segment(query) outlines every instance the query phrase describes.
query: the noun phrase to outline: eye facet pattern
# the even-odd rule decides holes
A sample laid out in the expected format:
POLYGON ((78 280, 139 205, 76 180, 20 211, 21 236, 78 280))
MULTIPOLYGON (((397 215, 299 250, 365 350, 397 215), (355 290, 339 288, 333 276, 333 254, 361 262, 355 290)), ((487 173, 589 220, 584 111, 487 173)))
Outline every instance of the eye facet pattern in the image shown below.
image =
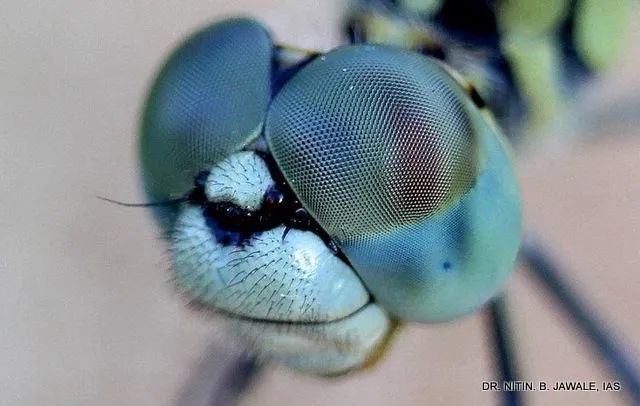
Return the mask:
POLYGON ((377 301, 387 310, 402 319, 425 322, 449 320, 474 311, 496 293, 511 270, 520 240, 520 204, 516 178, 502 139, 455 80, 435 60, 403 50, 383 46, 359 45, 337 49, 311 62, 293 77, 276 96, 269 109, 265 126, 265 133, 271 152, 291 187, 312 216, 338 244, 377 301))
POLYGON ((437 212, 470 188, 477 172, 475 139, 472 126, 461 102, 448 79, 437 65, 425 63, 425 58, 420 55, 386 47, 366 45, 341 48, 316 59, 295 76, 276 97, 269 110, 266 133, 273 154, 300 199, 304 201, 328 233, 342 241, 369 233, 391 231, 397 227, 412 223, 437 212))
MULTIPOLYGON (((244 146, 259 134, 270 97, 272 45, 269 35, 264 28, 253 20, 237 18, 223 21, 212 25, 193 35, 171 54, 153 84, 144 107, 140 143, 140 150, 143 179, 147 195, 153 201, 163 201, 182 196, 190 189, 196 175, 244 146)), ((174 219, 175 213, 158 213, 166 228, 174 219)))

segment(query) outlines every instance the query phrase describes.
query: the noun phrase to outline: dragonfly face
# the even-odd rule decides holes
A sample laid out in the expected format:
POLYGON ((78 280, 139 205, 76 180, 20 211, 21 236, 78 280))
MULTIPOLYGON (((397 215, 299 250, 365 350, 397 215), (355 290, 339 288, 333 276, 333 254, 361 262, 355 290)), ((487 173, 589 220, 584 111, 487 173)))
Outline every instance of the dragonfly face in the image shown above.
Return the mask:
POLYGON ((465 90, 437 61, 411 52, 384 46, 347 46, 281 70, 267 32, 252 20, 236 19, 218 23, 191 37, 171 56, 154 83, 146 105, 141 138, 142 175, 149 198, 155 201, 179 200, 155 212, 168 241, 178 286, 195 302, 218 311, 256 352, 307 373, 337 374, 363 366, 380 354, 400 321, 433 322, 453 319, 477 310, 499 290, 512 268, 520 238, 520 201, 512 165, 500 134, 465 90))

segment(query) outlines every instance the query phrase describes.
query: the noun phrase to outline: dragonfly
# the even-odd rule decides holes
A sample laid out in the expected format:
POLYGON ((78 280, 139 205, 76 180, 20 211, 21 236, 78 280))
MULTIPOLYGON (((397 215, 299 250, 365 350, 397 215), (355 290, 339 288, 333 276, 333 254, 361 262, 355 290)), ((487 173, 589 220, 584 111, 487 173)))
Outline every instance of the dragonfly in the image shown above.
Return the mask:
MULTIPOLYGON (((345 28, 352 44, 324 54, 272 44, 267 30, 254 20, 234 19, 215 23, 191 36, 168 58, 153 84, 145 106, 140 143, 143 182, 161 232, 169 243, 177 284, 194 307, 216 311, 261 358, 283 363, 299 372, 334 376, 372 366, 386 352, 403 323, 447 321, 479 310, 487 301, 501 381, 519 381, 505 302, 500 293, 517 253, 595 343, 637 401, 640 392, 637 375, 623 352, 566 285, 553 260, 532 240, 520 244, 520 202, 509 150, 500 127, 515 146, 530 143, 566 104, 574 89, 608 61, 616 51, 620 25, 611 24, 605 47, 586 32, 597 21, 603 2, 562 2, 541 12, 529 2, 451 1, 361 2, 348 17, 345 28), (473 21, 459 13, 460 7, 473 11, 473 21)), ((243 357, 232 367, 242 372, 238 392, 261 368, 254 357, 243 357)), ((520 393, 506 391, 505 403, 519 404, 520 393)), ((624 20, 624 6, 612 14, 624 20)))

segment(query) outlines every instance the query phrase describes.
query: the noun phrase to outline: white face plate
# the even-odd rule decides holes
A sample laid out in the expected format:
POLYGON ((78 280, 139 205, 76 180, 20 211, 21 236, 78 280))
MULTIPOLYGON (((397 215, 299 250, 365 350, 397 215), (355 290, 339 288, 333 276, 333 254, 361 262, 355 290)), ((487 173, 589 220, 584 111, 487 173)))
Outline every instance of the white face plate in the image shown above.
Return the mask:
MULTIPOLYGON (((389 332, 391 323, 386 313, 370 301, 369 293, 351 267, 334 254, 320 237, 313 232, 278 225, 270 229, 256 232, 244 238, 221 241, 220 235, 234 232, 223 228, 212 218, 208 218, 203 206, 185 202, 180 210, 170 242, 170 248, 177 284, 193 301, 222 312, 247 343, 260 354, 307 373, 334 374, 359 367, 373 354, 389 332)), ((252 152, 235 153, 212 168, 205 182, 205 196, 209 203, 227 202, 247 210, 260 210, 265 192, 275 184, 263 159, 252 152)))

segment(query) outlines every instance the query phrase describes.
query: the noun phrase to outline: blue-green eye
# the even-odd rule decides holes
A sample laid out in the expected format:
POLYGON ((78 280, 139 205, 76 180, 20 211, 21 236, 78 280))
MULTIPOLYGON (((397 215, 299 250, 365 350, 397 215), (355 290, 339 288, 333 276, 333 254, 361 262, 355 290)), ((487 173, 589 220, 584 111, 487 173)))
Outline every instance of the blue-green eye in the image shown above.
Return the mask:
POLYGON ((519 194, 512 166, 501 138, 453 78, 434 61, 417 54, 388 47, 364 45, 341 48, 317 59, 301 70, 277 95, 269 109, 265 132, 270 149, 286 179, 305 207, 341 248, 376 300, 386 309, 402 319, 421 322, 448 320, 472 312, 494 295, 510 272, 519 244, 521 220, 519 194))
MULTIPOLYGON (((162 201, 182 196, 191 188, 196 175, 245 145, 259 135, 266 110, 271 94, 271 73, 272 45, 269 35, 262 26, 250 19, 232 19, 220 22, 208 27, 192 36, 171 55, 155 80, 144 108, 140 144, 142 173, 146 192, 151 201, 162 201)), ((159 213, 166 226, 172 223, 174 214, 167 208, 164 213, 159 213)))

